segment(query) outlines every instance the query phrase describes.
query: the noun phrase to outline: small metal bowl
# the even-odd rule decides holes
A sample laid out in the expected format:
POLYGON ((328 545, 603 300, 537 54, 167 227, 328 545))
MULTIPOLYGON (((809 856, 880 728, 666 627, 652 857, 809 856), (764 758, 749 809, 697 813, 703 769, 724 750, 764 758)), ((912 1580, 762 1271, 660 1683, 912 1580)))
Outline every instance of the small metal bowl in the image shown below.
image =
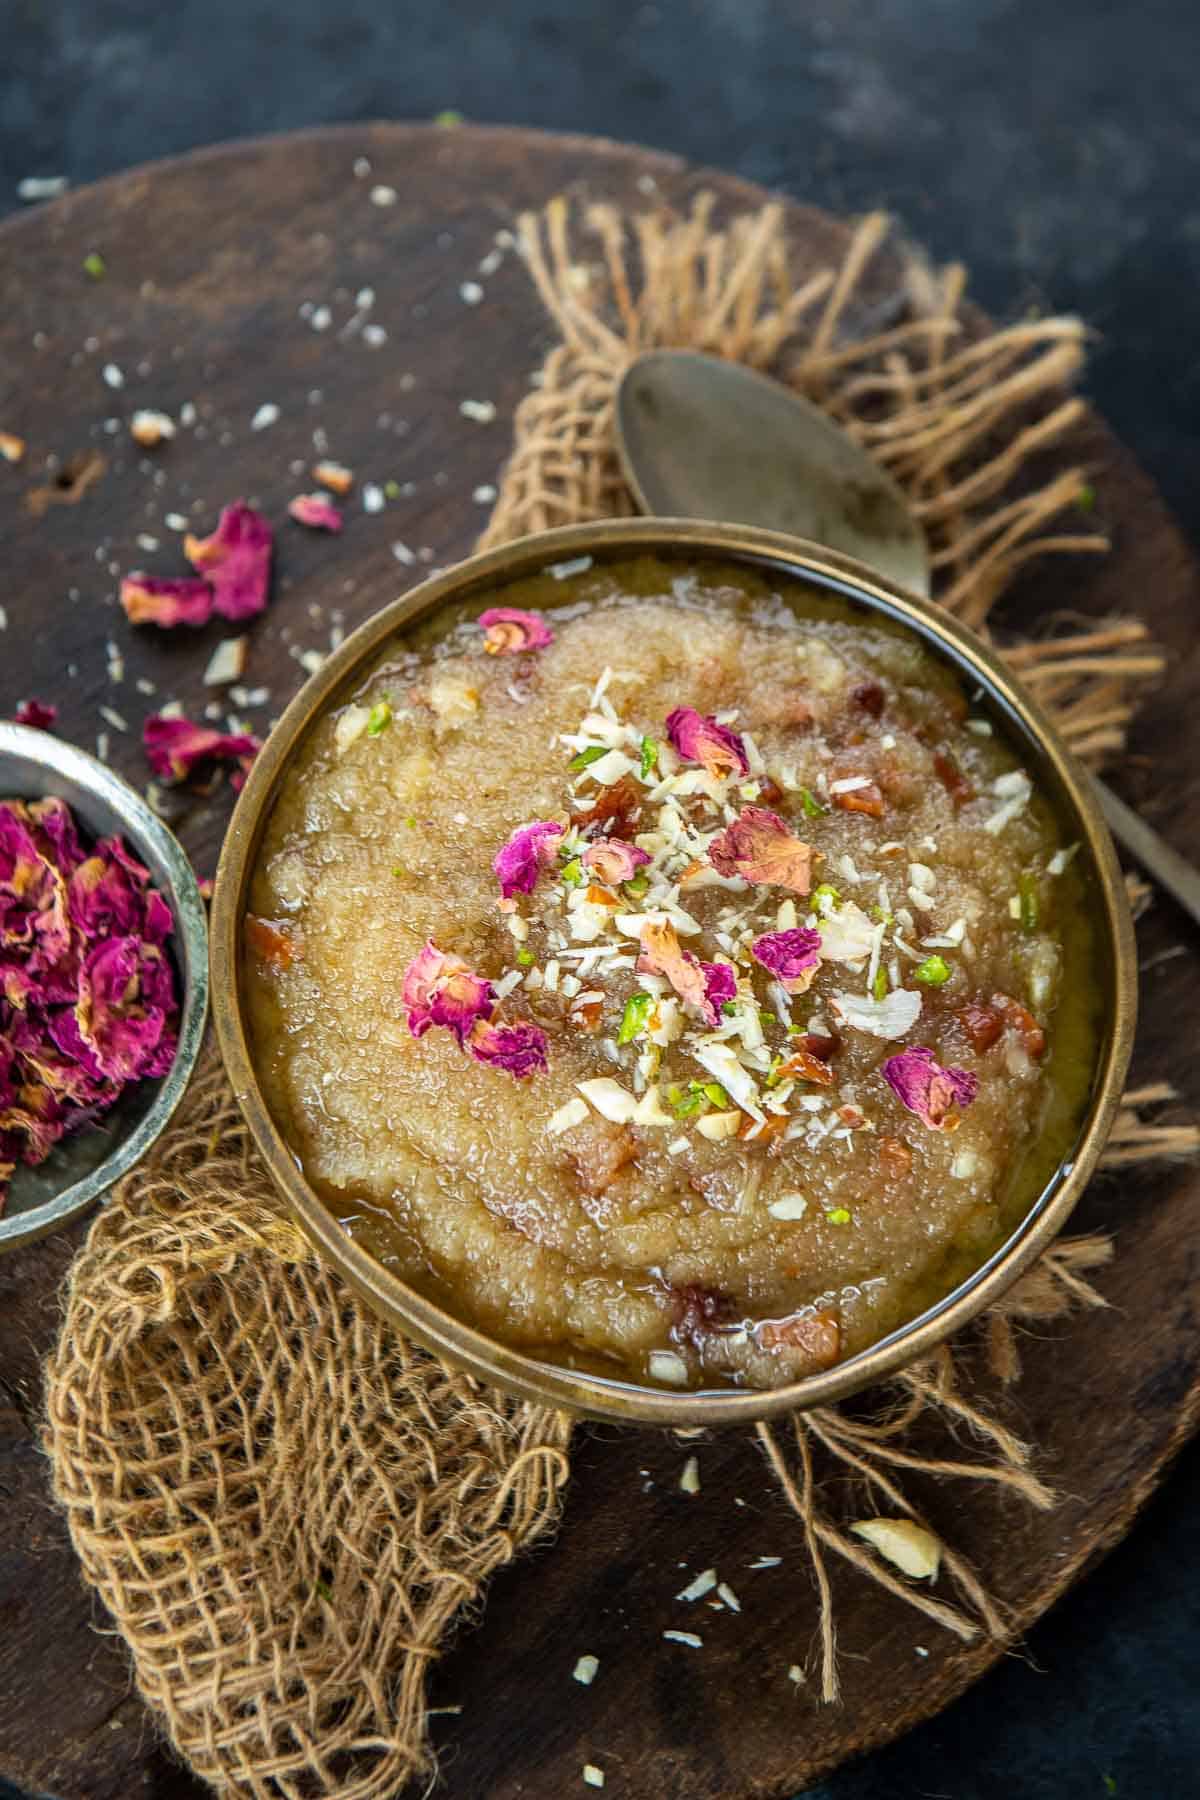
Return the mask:
POLYGON ((838 1399, 931 1352, 999 1297, 1059 1233, 1097 1164, 1117 1108, 1132 1046, 1136 1012, 1136 959, 1128 904, 1116 855, 1089 779, 1066 748, 1050 720, 992 650, 957 621, 848 558, 799 539, 752 528, 674 520, 638 519, 568 527, 519 540, 438 575, 383 609, 352 635, 292 702, 257 759, 232 820, 217 874, 211 928, 214 1021, 226 1068, 257 1147, 303 1230, 366 1300, 405 1333, 474 1374, 531 1400, 598 1417, 671 1426, 742 1423, 838 1399), (241 927, 261 839, 282 781, 316 720, 349 696, 385 643, 438 608, 480 598, 512 580, 584 555, 600 562, 640 553, 678 559, 714 557, 786 575, 909 628, 980 698, 1058 808, 1088 879, 1098 945, 1095 959, 1105 992, 1089 1097, 1073 1148, 1043 1186, 1009 1239, 949 1295, 878 1343, 823 1372, 773 1390, 723 1389, 671 1392, 573 1370, 517 1352, 477 1331, 415 1291, 352 1240, 308 1183, 268 1109, 253 1064, 243 1011, 241 927))
POLYGON ((83 830, 96 837, 119 834, 149 870, 172 910, 175 929, 168 945, 176 964, 182 1001, 178 1049, 169 1073, 157 1080, 133 1084, 94 1128, 63 1140, 44 1163, 33 1169, 18 1166, 0 1222, 0 1251, 28 1242, 74 1220, 101 1197, 141 1159, 165 1127, 186 1090, 200 1050, 208 1006, 207 936, 204 904, 191 865, 176 839, 138 794, 102 762, 45 732, 0 722, 0 799, 60 798, 70 806, 83 830))

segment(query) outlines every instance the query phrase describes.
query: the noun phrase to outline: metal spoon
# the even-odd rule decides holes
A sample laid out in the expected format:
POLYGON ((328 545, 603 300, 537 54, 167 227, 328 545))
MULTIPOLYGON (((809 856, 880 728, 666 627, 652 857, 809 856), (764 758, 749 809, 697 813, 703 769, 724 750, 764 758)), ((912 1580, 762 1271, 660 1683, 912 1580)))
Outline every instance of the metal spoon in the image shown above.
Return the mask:
MULTIPOLYGON (((778 383, 743 366, 692 351, 660 350, 641 354, 627 368, 616 394, 616 443, 623 471, 638 508, 649 515, 734 521, 793 533, 857 558, 905 588, 927 597, 931 588, 928 546, 900 488, 829 417, 778 383)), ((1093 778, 1105 820, 1116 838, 1200 926, 1200 873, 1100 780, 1093 778)))

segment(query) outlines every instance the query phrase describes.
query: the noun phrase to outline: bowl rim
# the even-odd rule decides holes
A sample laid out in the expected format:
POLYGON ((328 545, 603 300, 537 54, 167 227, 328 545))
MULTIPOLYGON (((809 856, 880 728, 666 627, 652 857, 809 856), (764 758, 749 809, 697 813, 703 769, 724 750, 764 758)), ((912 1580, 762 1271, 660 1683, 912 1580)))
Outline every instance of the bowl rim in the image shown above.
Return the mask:
MULTIPOLYGON (((0 755, 7 754, 102 801, 116 816, 136 852, 159 866, 152 872, 164 884, 178 934, 177 964, 184 990, 176 1055, 145 1114, 100 1164, 49 1200, 25 1210, 0 1217, 0 1253, 33 1241, 79 1217, 139 1162, 161 1134, 183 1098, 200 1053, 209 1006, 206 912, 192 864, 179 842, 142 796, 107 764, 49 732, 0 721, 0 755)), ((79 802, 67 800, 74 812, 83 812, 79 802)))
POLYGON ((1022 688, 997 653, 953 616, 841 553, 790 535, 718 522, 640 518, 580 523, 526 536, 438 572, 370 617, 345 640, 288 706, 256 760, 231 820, 216 874, 210 931, 211 983, 217 1041, 241 1111, 272 1178, 305 1234, 371 1306, 426 1348, 527 1400, 599 1418, 664 1426, 747 1424, 800 1408, 829 1404, 920 1359, 978 1315, 1024 1272, 1061 1229, 1095 1169, 1119 1104, 1136 1023, 1136 955, 1129 906, 1117 857, 1089 778, 1037 701, 1022 688), (1101 1048, 1076 1146, 1002 1245, 946 1297, 875 1344, 832 1368, 777 1389, 654 1389, 541 1361, 494 1340, 414 1291, 352 1240, 308 1184, 267 1109, 252 1063, 241 1009, 240 924, 254 860, 279 781, 315 721, 392 636, 438 607, 585 554, 603 558, 652 552, 728 558, 799 577, 906 625, 948 658, 960 678, 979 680, 992 708, 1003 713, 1015 739, 1049 765, 1096 879, 1102 914, 1101 956, 1109 973, 1107 1040, 1101 1048))

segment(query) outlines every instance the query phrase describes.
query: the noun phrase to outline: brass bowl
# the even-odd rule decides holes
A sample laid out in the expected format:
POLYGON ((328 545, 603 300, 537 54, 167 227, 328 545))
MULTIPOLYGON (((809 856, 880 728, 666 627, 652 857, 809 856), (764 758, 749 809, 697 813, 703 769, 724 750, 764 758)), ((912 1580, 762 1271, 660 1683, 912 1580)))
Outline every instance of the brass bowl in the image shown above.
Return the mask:
POLYGON ((224 1062, 258 1150, 301 1227, 323 1254, 376 1310, 411 1337, 477 1376, 531 1400, 598 1417, 675 1426, 749 1422, 793 1409, 830 1403, 927 1354, 997 1299, 1060 1232, 1096 1166, 1117 1108, 1132 1047, 1136 1010, 1136 964, 1131 921, 1121 871, 1089 779, 1040 707, 1022 690, 996 654, 958 622, 849 559, 805 541, 763 530, 689 521, 637 519, 560 528, 471 558, 385 607, 349 637, 293 701, 260 753, 235 811, 216 877, 210 932, 213 1014, 224 1062), (241 924, 262 835, 279 785, 313 723, 349 694, 386 641, 437 607, 488 593, 506 582, 584 554, 603 561, 628 554, 724 558, 788 574, 910 627, 973 688, 977 687, 1060 812, 1094 886, 1105 1021, 1087 1106, 1076 1144, 1005 1243, 947 1297, 873 1346, 826 1371, 773 1390, 664 1391, 560 1367, 496 1343, 419 1294, 353 1242, 309 1185, 268 1111, 247 1042, 241 980, 241 924))

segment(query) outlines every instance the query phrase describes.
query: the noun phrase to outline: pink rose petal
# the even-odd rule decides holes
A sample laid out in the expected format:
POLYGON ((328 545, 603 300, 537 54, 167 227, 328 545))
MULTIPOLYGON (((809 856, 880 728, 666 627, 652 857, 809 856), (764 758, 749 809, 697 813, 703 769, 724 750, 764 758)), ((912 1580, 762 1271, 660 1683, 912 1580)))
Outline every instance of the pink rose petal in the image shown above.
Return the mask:
POLYGON ((536 821, 518 829, 496 855, 492 865, 501 887, 502 897, 507 900, 518 894, 532 891, 542 868, 552 865, 556 855, 556 840, 563 835, 564 827, 552 821, 536 821))
POLYGON ((297 522, 309 528, 334 533, 340 533, 343 525, 343 516, 340 510, 331 503, 326 495, 318 493, 297 495, 288 505, 289 516, 297 522))
POLYGON ((665 976, 681 999, 711 1023, 716 1021, 711 1013, 705 972, 698 960, 680 946, 675 928, 670 922, 647 921, 641 928, 640 936, 641 950, 637 964, 638 970, 659 973, 665 976))
POLYGON ((687 761, 701 764, 710 774, 719 777, 748 773, 749 764, 741 738, 710 716, 702 715, 693 708, 676 708, 665 721, 669 739, 676 751, 687 761))
POLYGON ((480 614, 478 622, 485 635, 484 650, 493 655, 508 655, 545 648, 553 641, 553 633, 540 615, 515 608, 498 607, 488 609, 480 614))
POLYGON ((737 987, 735 971, 727 964, 701 961, 699 965, 705 979, 705 1008, 708 1023, 713 1026, 719 1023, 721 1006, 736 999, 737 987))
POLYGON ((887 1059, 881 1066, 882 1075, 904 1106, 933 1128, 942 1130, 957 1119, 955 1108, 964 1109, 974 1101, 979 1087, 978 1077, 964 1069, 939 1066, 931 1050, 923 1046, 915 1046, 887 1059))
POLYGON ((510 1025, 492 1022, 482 1022, 476 1025, 466 1046, 477 1060, 506 1070, 518 1079, 547 1069, 546 1035, 538 1026, 524 1022, 510 1025))
POLYGON ((216 528, 205 540, 186 535, 183 547, 187 560, 212 584, 214 612, 236 622, 260 613, 267 604, 270 580, 273 534, 267 519, 239 500, 223 509, 216 528))
POLYGON ((761 935, 750 944, 752 956, 791 992, 802 992, 809 986, 820 961, 821 937, 817 930, 800 927, 761 935))
POLYGON ((639 867, 647 865, 652 859, 647 852, 618 838, 611 837, 597 840, 588 846, 582 856, 583 863, 600 882, 611 887, 615 887, 632 878, 639 867))
POLYGON ((475 1024, 491 1012, 495 1000, 491 984, 473 973, 461 958, 441 951, 430 939, 407 968, 402 988, 402 999, 408 1010, 408 1025, 412 1036, 420 1038, 435 1024, 451 1030, 462 1045, 475 1024))
POLYGON ((742 809, 739 817, 712 841, 708 851, 709 861, 724 876, 739 876, 753 883, 783 886, 803 896, 809 893, 813 853, 811 847, 796 837, 780 817, 767 809, 747 805, 742 809))
POLYGON ((154 773, 163 781, 176 782, 185 780, 197 769, 215 763, 233 763, 237 765, 234 785, 239 786, 236 775, 243 777, 261 746, 260 740, 249 734, 228 735, 183 718, 167 718, 160 715, 153 715, 146 720, 143 730, 143 745, 154 773))
POLYGON ((35 699, 31 699, 20 702, 14 715, 15 722, 26 727, 48 731, 52 729, 58 716, 58 708, 52 704, 42 702, 35 699))
POLYGON ((120 602, 131 624, 153 624, 165 629, 183 625, 197 627, 205 625, 214 614, 214 589, 207 580, 199 577, 164 578, 139 573, 123 577, 119 591, 120 602))

